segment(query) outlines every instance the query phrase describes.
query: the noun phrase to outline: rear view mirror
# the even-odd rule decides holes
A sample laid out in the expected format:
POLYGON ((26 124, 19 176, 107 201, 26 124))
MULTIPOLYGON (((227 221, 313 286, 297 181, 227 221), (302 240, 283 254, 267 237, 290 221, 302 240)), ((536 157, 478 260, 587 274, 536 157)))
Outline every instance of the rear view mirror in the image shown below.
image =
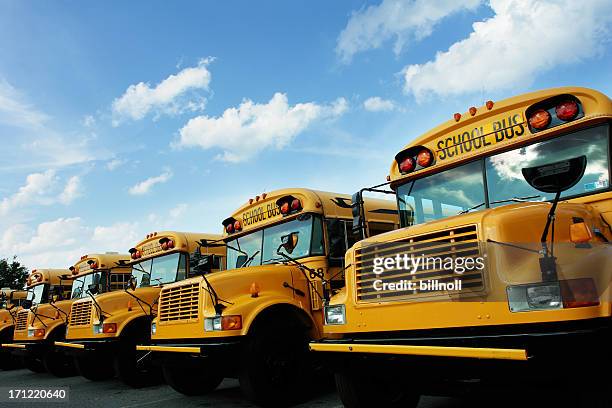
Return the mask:
POLYGON ((281 244, 278 249, 276 253, 280 253, 280 250, 283 249, 289 254, 291 254, 296 247, 298 243, 299 239, 299 233, 297 232, 291 232, 291 233, 281 237, 281 244))
POLYGON ((248 258, 247 255, 239 255, 236 260, 236 268, 239 268, 243 266, 246 262, 248 258))
POLYGON ((576 185, 583 176, 586 168, 587 159, 585 155, 578 157, 534 167, 526 168, 521 169, 524 179, 534 188, 545 193, 556 193, 565 191, 576 185))
POLYGON ((352 232, 358 234, 362 237, 365 237, 364 233, 365 229, 365 222, 362 211, 363 201, 362 191, 353 194, 351 206, 353 219, 352 224, 352 232))
POLYGON ((88 286, 88 291, 92 294, 97 294, 99 290, 99 288, 98 284, 94 283, 93 283, 89 285, 88 286))
POLYGON ((136 289, 137 285, 137 281, 135 277, 131 275, 127 283, 127 289, 129 289, 133 291, 136 289))

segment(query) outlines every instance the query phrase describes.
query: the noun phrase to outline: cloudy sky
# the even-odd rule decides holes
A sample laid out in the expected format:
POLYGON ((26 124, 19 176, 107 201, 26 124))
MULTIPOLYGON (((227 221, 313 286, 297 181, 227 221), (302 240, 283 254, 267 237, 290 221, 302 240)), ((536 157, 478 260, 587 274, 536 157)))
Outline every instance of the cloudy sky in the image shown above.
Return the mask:
POLYGON ((413 138, 468 107, 531 90, 564 85, 589 86, 612 95, 611 2, 607 0, 572 1, 568 0, 414 0, 263 2, 242 1, 169 3, 144 1, 91 3, 72 1, 43 2, 3 0, 0 7, 0 257, 16 255, 30 267, 65 267, 87 252, 125 251, 150 231, 165 229, 220 232, 220 221, 255 194, 294 185, 349 193, 384 180, 395 153, 413 138))

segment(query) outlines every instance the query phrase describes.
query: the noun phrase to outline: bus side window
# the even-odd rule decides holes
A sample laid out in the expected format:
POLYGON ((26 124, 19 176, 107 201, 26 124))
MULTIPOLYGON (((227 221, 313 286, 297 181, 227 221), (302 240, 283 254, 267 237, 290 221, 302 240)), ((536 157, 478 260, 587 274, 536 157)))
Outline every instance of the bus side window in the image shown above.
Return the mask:
POLYGON ((397 228, 396 224, 384 222, 370 222, 368 223, 369 231, 369 236, 375 236, 380 234, 383 233, 391 231, 397 228))
POLYGON ((123 289, 129 279, 129 274, 123 273, 112 273, 110 276, 110 282, 109 289, 110 291, 119 290, 123 289))

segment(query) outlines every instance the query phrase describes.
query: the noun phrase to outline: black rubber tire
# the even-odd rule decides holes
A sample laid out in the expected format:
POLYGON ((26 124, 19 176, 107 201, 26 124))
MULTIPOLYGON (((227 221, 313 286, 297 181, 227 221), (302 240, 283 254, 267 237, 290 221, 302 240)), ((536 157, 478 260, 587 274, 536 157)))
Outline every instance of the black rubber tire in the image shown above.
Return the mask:
POLYGON ((63 352, 54 348, 52 348, 43 355, 43 364, 47 372, 57 377, 63 378, 77 375, 77 371, 74 359, 63 352))
POLYGON ((23 363, 24 367, 33 372, 38 373, 42 373, 46 372, 45 366, 44 365, 41 359, 30 356, 27 356, 23 358, 23 363))
POLYGON ((101 381, 110 379, 114 377, 115 373, 112 361, 112 356, 108 355, 104 355, 103 357, 77 357, 75 360, 78 373, 85 378, 91 381, 101 381))
POLYGON ((9 352, 0 352, 0 369, 5 371, 20 368, 24 365, 21 359, 13 355, 9 352))
POLYGON ((171 386, 176 391, 182 394, 190 396, 205 395, 215 390, 224 379, 223 375, 218 373, 209 371, 212 368, 214 371, 215 367, 201 367, 191 366, 188 364, 183 365, 171 364, 163 364, 162 367, 163 376, 167 384, 171 386))
POLYGON ((335 374, 336 387, 340 398, 345 408, 367 408, 374 407, 397 408, 415 408, 419 405, 420 394, 408 392, 407 386, 399 386, 392 379, 369 376, 366 371, 353 372, 343 371, 335 374))
POLYGON ((289 406, 306 400, 309 395, 308 379, 312 370, 308 349, 308 338, 306 334, 297 329, 278 332, 266 329, 250 334, 244 348, 239 375, 240 387, 245 396, 255 404, 266 407, 280 407, 289 406))
POLYGON ((150 359, 138 363, 138 359, 142 357, 142 353, 136 351, 136 342, 125 341, 120 347, 114 358, 114 368, 117 378, 127 385, 135 388, 139 388, 147 386, 161 383, 163 379, 161 367, 153 365, 150 359))

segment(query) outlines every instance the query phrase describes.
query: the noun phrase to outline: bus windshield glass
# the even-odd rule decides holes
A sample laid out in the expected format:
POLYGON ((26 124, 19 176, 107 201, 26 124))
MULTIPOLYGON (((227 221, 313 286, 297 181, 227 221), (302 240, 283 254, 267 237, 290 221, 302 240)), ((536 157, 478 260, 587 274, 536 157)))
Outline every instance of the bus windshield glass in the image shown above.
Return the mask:
POLYGON ((185 258, 186 254, 176 253, 166 255, 146 260, 133 265, 131 273, 136 279, 138 287, 145 287, 171 283, 176 281, 179 274, 184 278, 186 265, 185 258))
POLYGON ((601 125, 590 128, 481 159, 419 179, 405 183, 397 188, 397 196, 402 226, 409 226, 481 209, 487 208, 486 192, 488 192, 488 207, 493 207, 524 201, 545 201, 554 199, 554 194, 546 194, 533 189, 523 178, 521 169, 558 161, 582 155, 587 156, 587 166, 584 176, 574 187, 562 193, 561 197, 568 197, 599 192, 609 188, 610 167, 608 155, 609 149, 609 125, 601 125), (485 179, 488 185, 485 190, 485 179))
POLYGON ((490 157, 485 160, 489 195, 491 206, 507 204, 504 200, 523 197, 534 197, 534 201, 553 200, 554 193, 543 193, 530 186, 522 176, 521 169, 559 161, 583 155, 587 156, 587 166, 584 176, 575 186, 565 192, 560 196, 565 197, 589 193, 608 188, 609 184, 608 141, 608 125, 604 125, 582 130, 568 135, 534 144, 490 157))
POLYGON ((290 255, 284 249, 280 251, 296 259, 317 255, 324 255, 324 246, 322 220, 320 216, 309 214, 302 214, 293 220, 263 229, 233 240, 227 241, 228 247, 227 251, 228 269, 271 263, 286 260, 276 252, 280 245, 282 237, 291 233, 297 233, 298 239, 297 244, 290 255))
POLYGON ((29 298, 32 299, 32 304, 34 305, 46 302, 46 297, 48 290, 46 290, 48 286, 48 284, 40 284, 30 288, 29 298))
POLYGON ((95 273, 91 273, 80 277, 74 280, 72 287, 71 299, 79 299, 87 296, 87 291, 92 284, 96 284, 100 285, 101 272, 97 272, 95 273))

